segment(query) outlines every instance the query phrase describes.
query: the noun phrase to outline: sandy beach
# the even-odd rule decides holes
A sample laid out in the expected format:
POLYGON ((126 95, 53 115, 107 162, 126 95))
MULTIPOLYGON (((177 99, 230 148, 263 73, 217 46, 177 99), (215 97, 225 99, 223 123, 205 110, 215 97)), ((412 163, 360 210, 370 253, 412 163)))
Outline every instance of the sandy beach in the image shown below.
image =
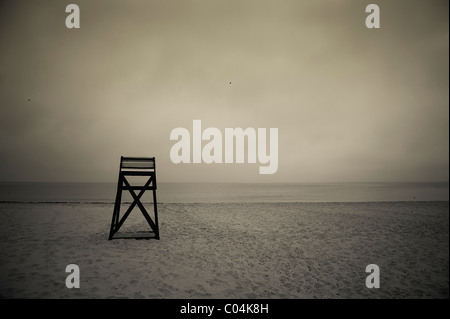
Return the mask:
POLYGON ((308 203, 158 204, 161 240, 124 238, 119 237, 145 236, 148 226, 138 209, 134 211, 113 240, 109 241, 108 236, 113 204, 1 203, 0 248, 0 295, 4 298, 287 298, 449 298, 449 206, 447 202, 308 203), (380 289, 368 289, 365 285, 366 274, 365 269, 368 264, 377 264, 380 268, 380 289), (65 285, 67 264, 77 264, 80 269, 80 289, 68 289, 65 285))

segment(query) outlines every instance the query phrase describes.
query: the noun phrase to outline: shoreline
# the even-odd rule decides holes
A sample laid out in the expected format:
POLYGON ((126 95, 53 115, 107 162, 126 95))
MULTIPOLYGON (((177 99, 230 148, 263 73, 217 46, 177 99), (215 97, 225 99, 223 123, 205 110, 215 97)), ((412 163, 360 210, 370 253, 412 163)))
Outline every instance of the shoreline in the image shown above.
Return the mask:
MULTIPOLYGON (((355 200, 351 201, 326 201, 319 200, 315 201, 269 201, 265 202, 257 201, 250 201, 234 202, 224 201, 202 202, 157 202, 158 205, 178 205, 195 204, 199 205, 206 204, 214 204, 218 205, 225 204, 296 204, 316 204, 320 203, 333 204, 348 204, 357 203, 361 204, 368 203, 368 204, 375 203, 381 203, 379 204, 388 203, 431 203, 435 202, 446 203, 450 202, 447 200, 380 200, 366 201, 362 200, 358 201, 355 200)), ((86 205, 110 205, 114 206, 115 202, 93 201, 92 202, 88 201, 17 201, 13 200, 11 201, 7 200, 3 201, 0 200, 0 205, 5 204, 35 204, 39 205, 44 204, 63 204, 86 205)), ((121 201, 122 205, 131 204, 133 201, 121 201)), ((144 204, 153 204, 153 201, 140 201, 144 204)))

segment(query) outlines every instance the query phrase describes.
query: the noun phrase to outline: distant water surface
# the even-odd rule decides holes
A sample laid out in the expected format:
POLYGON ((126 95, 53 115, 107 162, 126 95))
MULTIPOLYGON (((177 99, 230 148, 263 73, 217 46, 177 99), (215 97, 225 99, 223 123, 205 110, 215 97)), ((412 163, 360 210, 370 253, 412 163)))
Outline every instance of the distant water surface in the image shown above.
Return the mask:
MULTIPOLYGON (((449 201, 449 182, 437 182, 435 183, 343 183, 287 184, 249 183, 236 184, 224 183, 158 183, 157 197, 158 202, 175 203, 258 202, 356 202, 379 201, 449 201)), ((114 203, 117 185, 113 183, 25 183, 1 182, 0 187, 0 202, 69 202, 92 203, 114 203)), ((151 201, 151 192, 147 191, 143 201, 151 201)), ((132 201, 132 196, 124 194, 124 200, 132 201)))

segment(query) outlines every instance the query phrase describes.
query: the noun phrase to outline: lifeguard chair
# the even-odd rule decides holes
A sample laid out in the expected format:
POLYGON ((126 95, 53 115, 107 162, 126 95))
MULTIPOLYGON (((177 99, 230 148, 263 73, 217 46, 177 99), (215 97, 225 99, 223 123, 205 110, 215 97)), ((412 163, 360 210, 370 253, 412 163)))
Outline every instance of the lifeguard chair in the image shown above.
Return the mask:
POLYGON ((155 157, 125 157, 121 157, 120 165, 116 197, 109 236, 109 240, 113 239, 114 234, 118 232, 120 228, 135 206, 137 205, 147 221, 155 236, 154 238, 159 239, 159 232, 157 208, 156 189, 157 189, 156 176, 156 168, 155 157), (142 196, 146 190, 152 190, 153 194, 153 204, 155 221, 154 222, 141 202, 142 196), (128 190, 133 198, 133 202, 119 220, 120 214, 122 194, 122 190, 128 190), (138 176, 149 177, 143 186, 132 186, 127 178, 129 176, 138 176), (140 192, 136 195, 135 190, 140 192))

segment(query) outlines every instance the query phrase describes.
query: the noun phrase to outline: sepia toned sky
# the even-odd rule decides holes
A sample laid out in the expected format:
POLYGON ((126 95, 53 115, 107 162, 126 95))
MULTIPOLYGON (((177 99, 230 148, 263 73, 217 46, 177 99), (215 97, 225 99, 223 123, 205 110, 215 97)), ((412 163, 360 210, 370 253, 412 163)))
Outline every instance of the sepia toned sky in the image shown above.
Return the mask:
POLYGON ((201 181, 206 182, 334 182, 369 181, 449 181, 449 51, 448 0, 339 1, 319 0, 173 0, 19 1, 0 1, 0 181, 49 181, 116 182, 120 156, 156 156, 159 182, 201 181), (174 141, 168 139, 173 128, 184 127, 191 131, 194 119, 202 120, 202 128, 215 127, 223 131, 228 127, 278 128, 278 172, 273 175, 258 175, 259 164, 172 164, 169 154, 174 141), (65 6, 71 3, 79 4, 81 14, 81 29, 67 29, 65 6), (377 2, 381 12, 381 29, 367 29, 365 6, 377 2))

